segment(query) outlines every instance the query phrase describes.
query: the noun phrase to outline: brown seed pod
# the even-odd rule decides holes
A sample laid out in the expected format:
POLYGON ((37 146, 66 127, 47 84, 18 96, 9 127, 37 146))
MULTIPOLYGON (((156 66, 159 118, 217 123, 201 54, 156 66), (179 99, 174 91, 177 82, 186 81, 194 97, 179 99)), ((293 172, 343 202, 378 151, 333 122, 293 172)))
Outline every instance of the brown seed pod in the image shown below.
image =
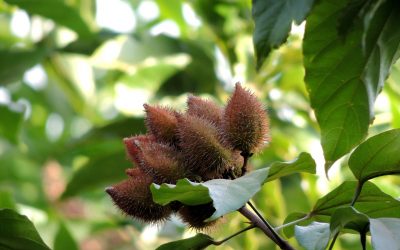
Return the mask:
POLYGON ((180 147, 182 151, 182 156, 181 161, 187 171, 188 170, 192 174, 201 176, 204 180, 220 178, 225 171, 231 164, 231 151, 222 145, 219 139, 219 133, 216 127, 208 121, 196 116, 188 115, 183 115, 178 118, 178 133, 180 141, 180 147))
POLYGON ((217 105, 217 104, 210 100, 207 100, 191 95, 188 98, 187 102, 188 108, 187 113, 191 115, 199 117, 205 119, 209 121, 218 127, 220 127, 222 119, 223 111, 223 109, 217 105))
POLYGON ((123 142, 124 142, 127 154, 129 158, 130 159, 134 162, 137 167, 141 164, 143 157, 142 152, 139 145, 146 143, 155 142, 155 140, 154 136, 150 135, 139 135, 137 136, 130 137, 128 138, 124 138, 123 142))
POLYGON ((213 203, 207 203, 207 204, 192 206, 185 205, 181 207, 178 213, 182 220, 186 223, 191 227, 198 230, 203 230, 212 226, 218 221, 216 220, 208 222, 204 222, 204 220, 208 219, 215 211, 215 209, 212 204, 213 203))
POLYGON ((176 135, 177 121, 176 117, 177 113, 169 108, 157 106, 151 106, 147 104, 144 104, 145 111, 147 115, 146 120, 145 118, 147 128, 157 141, 169 144, 176 144, 178 139, 176 135))
POLYGON ((149 187, 152 182, 152 178, 146 175, 137 168, 136 168, 129 172, 133 176, 126 180, 106 189, 106 191, 111 197, 116 205, 126 214, 145 222, 153 222, 153 223, 162 221, 168 218, 171 213, 171 209, 167 206, 162 206, 153 202, 151 192, 149 187))
POLYGON ((252 93, 241 87, 241 84, 237 83, 234 92, 225 109, 223 120, 223 132, 226 139, 233 147, 247 154, 253 153, 259 151, 264 146, 268 139, 268 118, 264 110, 263 106, 252 93))

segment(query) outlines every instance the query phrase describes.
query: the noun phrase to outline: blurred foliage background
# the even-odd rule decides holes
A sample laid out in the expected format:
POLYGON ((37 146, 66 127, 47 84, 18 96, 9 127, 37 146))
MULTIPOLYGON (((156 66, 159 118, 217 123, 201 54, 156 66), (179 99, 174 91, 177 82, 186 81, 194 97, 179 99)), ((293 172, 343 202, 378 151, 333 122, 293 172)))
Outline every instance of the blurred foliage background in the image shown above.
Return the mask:
MULTIPOLYGON (((110 199, 103 191, 106 186, 124 178, 124 170, 132 165, 125 156, 122 138, 145 132, 143 118, 143 103, 170 105, 181 110, 185 108, 186 97, 190 93, 214 99, 222 104, 226 102, 235 82, 239 81, 252 90, 265 104, 271 119, 271 143, 264 152, 252 158, 251 163, 254 168, 265 166, 277 160, 292 160, 302 151, 310 152, 318 164, 317 175, 294 175, 266 184, 254 199, 256 205, 274 225, 281 225, 287 215, 293 212, 308 212, 318 198, 350 176, 349 170, 340 167, 348 159, 342 159, 329 171, 330 181, 325 178, 318 127, 310 107, 303 80, 304 76, 301 48, 304 24, 292 27, 291 34, 286 44, 271 54, 258 72, 256 72, 252 38, 251 0, 153 0, 57 0, 0 0, 0 208, 13 208, 31 219, 46 243, 55 250, 148 249, 153 249, 162 243, 194 235, 195 231, 187 229, 176 217, 162 225, 145 225, 124 216, 114 207, 110 199)), ((399 96, 400 70, 396 67, 376 103, 377 116, 371 130, 373 134, 400 125, 399 96)), ((274 245, 258 231, 251 230, 219 247, 219 249, 274 249, 274 245)), ((208 232, 216 239, 221 239, 246 226, 245 219, 238 214, 229 214, 224 221, 208 232)), ((386 192, 396 197, 400 197, 399 180, 394 177, 386 177, 385 181, 373 180, 386 192)), ((341 238, 336 249, 351 249, 358 244, 358 236, 349 235, 341 238)), ((289 241, 298 247, 294 239, 289 241)))

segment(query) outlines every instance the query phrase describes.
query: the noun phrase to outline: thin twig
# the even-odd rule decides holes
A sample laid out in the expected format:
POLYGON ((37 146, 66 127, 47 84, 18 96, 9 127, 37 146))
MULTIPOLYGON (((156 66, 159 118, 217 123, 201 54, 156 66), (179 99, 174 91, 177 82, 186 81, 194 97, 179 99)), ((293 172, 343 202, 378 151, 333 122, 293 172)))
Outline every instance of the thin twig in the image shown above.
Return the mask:
POLYGON ((254 224, 252 224, 247 227, 239 231, 224 239, 220 241, 216 241, 212 244, 215 245, 220 245, 234 237, 242 233, 252 229, 256 227, 254 224))
POLYGON ((263 222, 271 231, 274 235, 275 238, 279 240, 280 240, 280 236, 276 233, 274 229, 265 219, 259 212, 255 207, 249 200, 247 203, 256 214, 263 222))
POLYGON ((338 231, 334 236, 329 247, 329 250, 332 250, 335 243, 338 237, 339 233, 338 231))
POLYGON ((310 214, 307 214, 307 215, 301 218, 290 222, 274 228, 276 232, 277 231, 282 230, 283 228, 291 226, 308 219, 310 218, 310 214))

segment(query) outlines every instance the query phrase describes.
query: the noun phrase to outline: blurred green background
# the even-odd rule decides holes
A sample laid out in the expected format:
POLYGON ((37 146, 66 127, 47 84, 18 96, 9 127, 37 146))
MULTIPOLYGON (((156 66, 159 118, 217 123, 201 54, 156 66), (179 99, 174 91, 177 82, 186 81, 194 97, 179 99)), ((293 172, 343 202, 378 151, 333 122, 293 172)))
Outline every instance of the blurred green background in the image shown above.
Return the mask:
MULTIPOLYGON (((105 0, 0 0, 0 208, 13 208, 31 219, 46 243, 55 250, 152 249, 163 243, 195 235, 195 231, 187 229, 176 217, 162 225, 145 225, 122 215, 104 192, 105 187, 125 178, 124 170, 132 165, 125 156, 122 138, 145 132, 143 117, 143 103, 161 104, 184 110, 186 97, 190 93, 214 99, 221 104, 225 103, 238 80, 253 91, 266 106, 271 120, 271 143, 262 153, 252 158, 251 163, 254 168, 268 166, 271 162, 293 160, 302 150, 311 153, 318 166, 316 175, 294 175, 266 184, 254 199, 256 205, 272 223, 278 227, 291 212, 308 212, 318 198, 351 176, 349 170, 340 168, 346 159, 340 161, 329 171, 330 181, 325 178, 318 127, 310 107, 303 80, 304 74, 301 47, 304 25, 293 26, 288 42, 270 55, 260 71, 256 73, 252 39, 251 0, 145 0, 141 1, 105 0)), ((400 84, 400 70, 395 67, 383 93, 376 102, 377 114, 371 134, 393 127, 400 127, 400 84)), ((218 249, 275 249, 274 245, 258 231, 251 230, 222 245, 218 249)), ((248 225, 240 215, 230 214, 218 225, 207 232, 216 239, 221 239, 248 225)), ((386 177, 384 182, 378 178, 373 181, 389 194, 400 198, 399 180, 394 177, 386 177)), ((334 248, 351 249, 358 244, 358 236, 344 235, 334 248)), ((293 238, 289 241, 298 246, 293 238)))

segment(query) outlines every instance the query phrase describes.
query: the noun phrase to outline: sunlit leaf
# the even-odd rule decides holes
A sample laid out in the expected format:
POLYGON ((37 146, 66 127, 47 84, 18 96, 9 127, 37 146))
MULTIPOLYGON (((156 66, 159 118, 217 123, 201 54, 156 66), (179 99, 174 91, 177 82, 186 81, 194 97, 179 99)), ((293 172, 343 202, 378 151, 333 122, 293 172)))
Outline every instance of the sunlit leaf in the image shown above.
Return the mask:
POLYGON ((53 250, 77 250, 79 249, 77 244, 70 232, 64 223, 60 223, 60 225, 55 237, 53 250))
POLYGON ((328 223, 313 222, 307 226, 295 226, 295 236, 297 240, 305 249, 310 250, 324 250, 329 242, 330 236, 330 229, 328 223))
POLYGON ((255 24, 255 28, 253 36, 253 39, 255 47, 257 60, 257 68, 259 68, 271 50, 271 49, 276 48, 286 41, 293 21, 299 24, 303 21, 313 5, 314 0, 300 0, 296 1, 286 0, 279 1, 269 0, 255 0, 253 2, 252 13, 255 24))
POLYGON ((400 144, 400 129, 393 129, 374 136, 370 138, 358 146, 349 159, 349 166, 355 177, 362 183, 370 179, 380 176, 392 174, 400 174, 400 156, 399 152, 400 144))
POLYGON ((259 191, 268 174, 268 168, 263 169, 259 169, 234 180, 216 179, 200 183, 195 183, 184 179, 179 181, 176 185, 168 184, 157 185, 152 183, 151 190, 155 202, 163 205, 173 201, 179 201, 188 205, 194 205, 205 204, 212 201, 216 211, 214 213, 208 220, 209 221, 219 218, 223 215, 241 208, 255 193, 259 191))
POLYGON ((177 250, 175 249, 184 250, 198 250, 203 249, 213 244, 215 242, 214 241, 210 236, 200 233, 190 238, 185 239, 171 242, 164 244, 158 247, 156 250, 177 250))
POLYGON ((50 248, 44 243, 31 221, 25 216, 21 215, 14 211, 10 209, 2 209, 0 212, 0 245, 2 249, 9 249, 22 250, 26 249, 35 250, 49 250, 50 248))
POLYGON ((90 30, 88 26, 83 19, 79 14, 77 10, 72 7, 68 5, 63 1, 43 0, 6 0, 7 3, 17 5, 21 8, 32 14, 40 15, 50 19, 59 24, 69 28, 73 30, 83 37, 89 37, 91 34, 90 30))
POLYGON ((372 245, 375 250, 386 250, 391 249, 396 250, 400 249, 400 219, 390 218, 381 218, 377 219, 370 219, 370 229, 372 241, 372 245))
POLYGON ((315 174, 316 168, 315 162, 311 156, 310 154, 303 152, 298 156, 298 158, 292 161, 288 162, 281 162, 273 163, 269 168, 269 172, 268 177, 266 181, 271 181, 281 177, 296 173, 298 173, 302 172, 315 174))

